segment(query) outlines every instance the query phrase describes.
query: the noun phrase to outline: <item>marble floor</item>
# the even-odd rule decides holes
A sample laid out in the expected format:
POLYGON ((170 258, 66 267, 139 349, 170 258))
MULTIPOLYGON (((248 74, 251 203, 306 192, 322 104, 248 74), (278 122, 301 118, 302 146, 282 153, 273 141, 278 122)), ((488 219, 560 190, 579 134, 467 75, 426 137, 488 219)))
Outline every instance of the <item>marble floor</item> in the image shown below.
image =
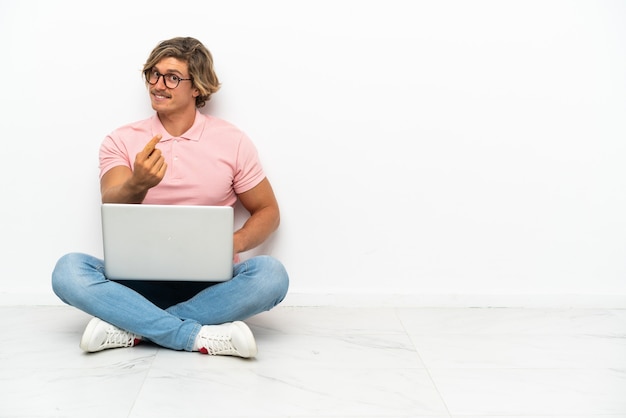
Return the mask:
POLYGON ((132 418, 213 417, 477 417, 501 418, 578 417, 593 418, 626 417, 626 310, 526 309, 444 309, 301 307, 280 307, 247 321, 256 335, 259 352, 254 360, 171 351, 148 344, 90 354, 81 352, 77 343, 90 317, 72 308, 63 306, 0 306, 0 324, 5 339, 0 344, 0 417, 128 417, 132 418))

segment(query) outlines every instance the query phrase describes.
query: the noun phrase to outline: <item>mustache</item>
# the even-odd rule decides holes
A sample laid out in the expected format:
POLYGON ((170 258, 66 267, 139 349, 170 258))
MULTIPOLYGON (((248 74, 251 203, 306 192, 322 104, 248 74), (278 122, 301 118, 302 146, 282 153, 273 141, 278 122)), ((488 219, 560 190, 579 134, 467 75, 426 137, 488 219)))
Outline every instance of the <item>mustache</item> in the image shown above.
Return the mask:
POLYGON ((162 90, 154 89, 150 89, 150 93, 156 95, 165 96, 163 97, 171 98, 171 95, 162 90))

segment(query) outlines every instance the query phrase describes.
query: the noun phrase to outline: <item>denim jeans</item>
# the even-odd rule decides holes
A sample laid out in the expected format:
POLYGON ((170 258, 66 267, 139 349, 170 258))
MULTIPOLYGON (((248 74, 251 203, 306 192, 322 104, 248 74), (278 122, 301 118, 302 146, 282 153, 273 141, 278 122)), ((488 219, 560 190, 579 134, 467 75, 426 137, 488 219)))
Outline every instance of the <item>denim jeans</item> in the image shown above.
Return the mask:
POLYGON ((288 291, 289 278, 282 264, 270 256, 258 256, 234 265, 234 279, 218 283, 146 281, 111 281, 104 276, 104 262, 96 257, 79 253, 70 253, 59 259, 52 274, 52 287, 56 295, 64 302, 120 328, 140 336, 166 348, 191 351, 196 337, 202 325, 212 325, 246 319, 258 313, 269 310, 280 303, 288 291))

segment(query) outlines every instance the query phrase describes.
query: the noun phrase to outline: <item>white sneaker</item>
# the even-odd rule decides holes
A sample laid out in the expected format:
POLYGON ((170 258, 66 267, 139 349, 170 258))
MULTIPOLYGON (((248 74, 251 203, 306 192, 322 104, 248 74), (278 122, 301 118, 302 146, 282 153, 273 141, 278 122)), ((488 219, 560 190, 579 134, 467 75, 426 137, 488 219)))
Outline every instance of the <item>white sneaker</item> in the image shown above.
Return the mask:
POLYGON ((131 347, 137 344, 141 341, 141 337, 118 328, 98 318, 94 317, 88 324, 84 332, 80 342, 80 348, 87 352, 95 352, 107 349, 114 348, 131 347))
POLYGON ((246 358, 254 357, 257 353, 257 346, 253 334, 246 324, 240 321, 218 325, 202 326, 194 344, 194 351, 198 351, 204 354, 215 355, 231 355, 246 358))

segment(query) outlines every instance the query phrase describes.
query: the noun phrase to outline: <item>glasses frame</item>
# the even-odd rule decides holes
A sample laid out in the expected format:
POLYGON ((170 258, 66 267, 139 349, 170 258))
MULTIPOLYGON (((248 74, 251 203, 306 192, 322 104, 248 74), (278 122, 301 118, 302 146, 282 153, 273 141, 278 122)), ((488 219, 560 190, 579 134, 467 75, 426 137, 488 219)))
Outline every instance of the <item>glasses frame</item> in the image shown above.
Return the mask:
POLYGON ((174 89, 178 87, 181 81, 191 81, 193 78, 182 78, 175 74, 163 74, 153 69, 143 72, 147 83, 151 85, 157 85, 161 77, 163 77, 165 87, 169 89, 174 89), (166 76, 173 76, 177 77, 178 81, 174 87, 169 86, 167 81, 166 76), (149 79, 153 73, 157 76, 156 82, 152 83, 149 79))

